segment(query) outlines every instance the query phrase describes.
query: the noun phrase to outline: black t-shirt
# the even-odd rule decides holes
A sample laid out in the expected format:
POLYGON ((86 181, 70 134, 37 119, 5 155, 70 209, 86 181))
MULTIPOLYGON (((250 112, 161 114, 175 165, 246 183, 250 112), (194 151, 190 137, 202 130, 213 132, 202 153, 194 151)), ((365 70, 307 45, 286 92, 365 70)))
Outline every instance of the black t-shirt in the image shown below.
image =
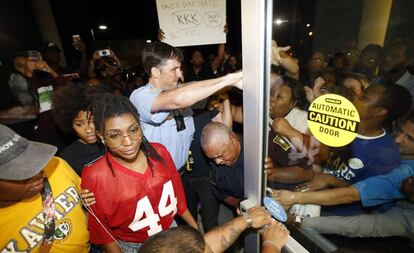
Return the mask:
POLYGON ((214 110, 209 110, 201 113, 193 117, 195 127, 195 131, 193 136, 193 140, 190 147, 194 161, 194 164, 192 170, 186 172, 186 175, 190 176, 209 176, 210 166, 211 162, 210 161, 203 151, 200 144, 201 133, 204 126, 210 122, 220 111, 214 110))
MULTIPOLYGON (((309 167, 307 158, 299 158, 294 160, 288 156, 289 154, 298 153, 291 145, 289 141, 284 137, 277 134, 273 131, 269 131, 268 140, 268 156, 271 158, 274 165, 280 167, 299 166, 305 168, 309 167)), ((298 157, 294 155, 290 157, 298 157)))
MULTIPOLYGON (((212 164, 212 174, 215 185, 212 189, 213 193, 218 201, 222 201, 226 198, 230 196, 241 199, 245 198, 244 197, 244 159, 243 148, 242 148, 238 159, 236 163, 231 166, 221 165, 212 164)), ((242 142, 240 146, 243 146, 242 142)))
MULTIPOLYGON (((269 131, 268 140, 268 155, 272 160, 273 165, 279 167, 283 167, 298 166, 306 169, 310 169, 310 166, 308 165, 308 161, 305 157, 299 158, 298 152, 293 148, 289 141, 284 137, 277 134, 273 131, 269 131)), ((269 182, 268 185, 274 188, 279 189, 288 189, 292 190, 298 184, 287 184, 283 183, 269 182)))
POLYGON ((96 160, 104 154, 104 150, 100 145, 96 144, 86 144, 76 141, 71 144, 64 149, 59 155, 62 159, 68 162, 68 163, 75 171, 81 177, 81 173, 84 166, 96 160))
POLYGON ((201 70, 202 71, 196 72, 195 72, 191 66, 185 69, 185 80, 186 82, 197 81, 205 80, 214 78, 215 76, 211 66, 205 65, 204 65, 201 70))

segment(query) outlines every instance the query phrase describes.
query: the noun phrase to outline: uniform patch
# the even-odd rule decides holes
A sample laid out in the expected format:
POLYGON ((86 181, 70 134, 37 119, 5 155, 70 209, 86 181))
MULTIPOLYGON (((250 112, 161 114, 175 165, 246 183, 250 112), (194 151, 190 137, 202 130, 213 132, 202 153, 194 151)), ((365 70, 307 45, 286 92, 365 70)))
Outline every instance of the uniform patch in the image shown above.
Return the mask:
POLYGON ((291 147, 291 145, 282 137, 278 135, 277 135, 273 138, 273 142, 281 147, 284 151, 288 151, 291 147))

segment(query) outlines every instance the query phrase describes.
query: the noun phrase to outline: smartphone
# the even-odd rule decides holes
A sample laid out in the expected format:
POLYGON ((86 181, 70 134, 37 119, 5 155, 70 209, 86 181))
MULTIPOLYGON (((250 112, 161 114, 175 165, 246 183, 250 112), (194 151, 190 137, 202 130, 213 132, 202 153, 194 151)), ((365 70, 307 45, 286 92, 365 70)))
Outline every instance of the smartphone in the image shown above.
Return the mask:
POLYGON ((36 51, 27 51, 28 58, 31 60, 36 61, 42 61, 42 58, 40 52, 36 51))
POLYGON ((73 43, 78 43, 82 42, 80 35, 76 34, 74 35, 72 35, 73 43))
POLYGON ((105 49, 103 50, 98 50, 98 52, 99 56, 103 57, 104 56, 110 56, 111 54, 109 49, 105 49))
POLYGON ((62 76, 67 78, 71 80, 73 79, 77 79, 80 78, 79 74, 77 73, 69 73, 65 74, 62 74, 62 76))

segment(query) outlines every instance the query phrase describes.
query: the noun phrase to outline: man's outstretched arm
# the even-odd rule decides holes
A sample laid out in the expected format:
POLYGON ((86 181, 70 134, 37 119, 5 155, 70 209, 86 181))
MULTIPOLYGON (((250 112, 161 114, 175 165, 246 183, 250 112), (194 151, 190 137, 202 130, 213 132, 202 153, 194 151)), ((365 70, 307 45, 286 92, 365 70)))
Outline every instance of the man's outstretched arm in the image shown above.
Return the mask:
MULTIPOLYGON (((247 219, 244 217, 239 216, 225 223, 214 228, 205 234, 204 238, 214 253, 223 252, 233 244, 239 236, 248 226, 247 219)), ((259 228, 263 226, 271 223, 271 217, 269 213, 262 207, 257 206, 249 209, 247 213, 250 217, 252 221, 252 228, 259 228)))
POLYGON ((352 203, 360 200, 360 195, 357 189, 352 186, 338 188, 332 189, 319 191, 303 192, 295 192, 284 190, 277 190, 273 192, 272 197, 276 199, 285 207, 289 207, 294 204, 305 204, 328 205, 334 205, 352 203))
POLYGON ((197 102, 203 99, 228 86, 234 86, 242 90, 242 72, 237 72, 218 78, 194 82, 189 83, 182 86, 178 88, 163 92, 160 93, 155 100, 152 106, 151 111, 153 113, 164 110, 170 110, 187 107, 192 105, 197 102))

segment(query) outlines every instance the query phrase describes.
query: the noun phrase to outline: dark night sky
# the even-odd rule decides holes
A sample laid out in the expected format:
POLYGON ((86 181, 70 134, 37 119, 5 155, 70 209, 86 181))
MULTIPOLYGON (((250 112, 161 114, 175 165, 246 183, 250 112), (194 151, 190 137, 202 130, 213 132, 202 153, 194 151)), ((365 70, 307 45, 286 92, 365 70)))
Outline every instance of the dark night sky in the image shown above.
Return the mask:
MULTIPOLYGON (((92 41, 90 29, 94 27, 94 33, 96 41, 105 40, 144 39, 150 39, 155 40, 157 36, 158 20, 155 0, 127 1, 123 0, 113 1, 83 0, 73 0, 69 1, 55 0, 50 0, 52 8, 64 48, 71 48, 72 34, 80 34, 85 41, 92 41), (96 28, 101 24, 108 25, 108 30, 102 31, 96 28)), ((232 47, 241 50, 241 38, 240 1, 227 0, 227 21, 230 27, 230 31, 228 35, 228 44, 232 47)))

